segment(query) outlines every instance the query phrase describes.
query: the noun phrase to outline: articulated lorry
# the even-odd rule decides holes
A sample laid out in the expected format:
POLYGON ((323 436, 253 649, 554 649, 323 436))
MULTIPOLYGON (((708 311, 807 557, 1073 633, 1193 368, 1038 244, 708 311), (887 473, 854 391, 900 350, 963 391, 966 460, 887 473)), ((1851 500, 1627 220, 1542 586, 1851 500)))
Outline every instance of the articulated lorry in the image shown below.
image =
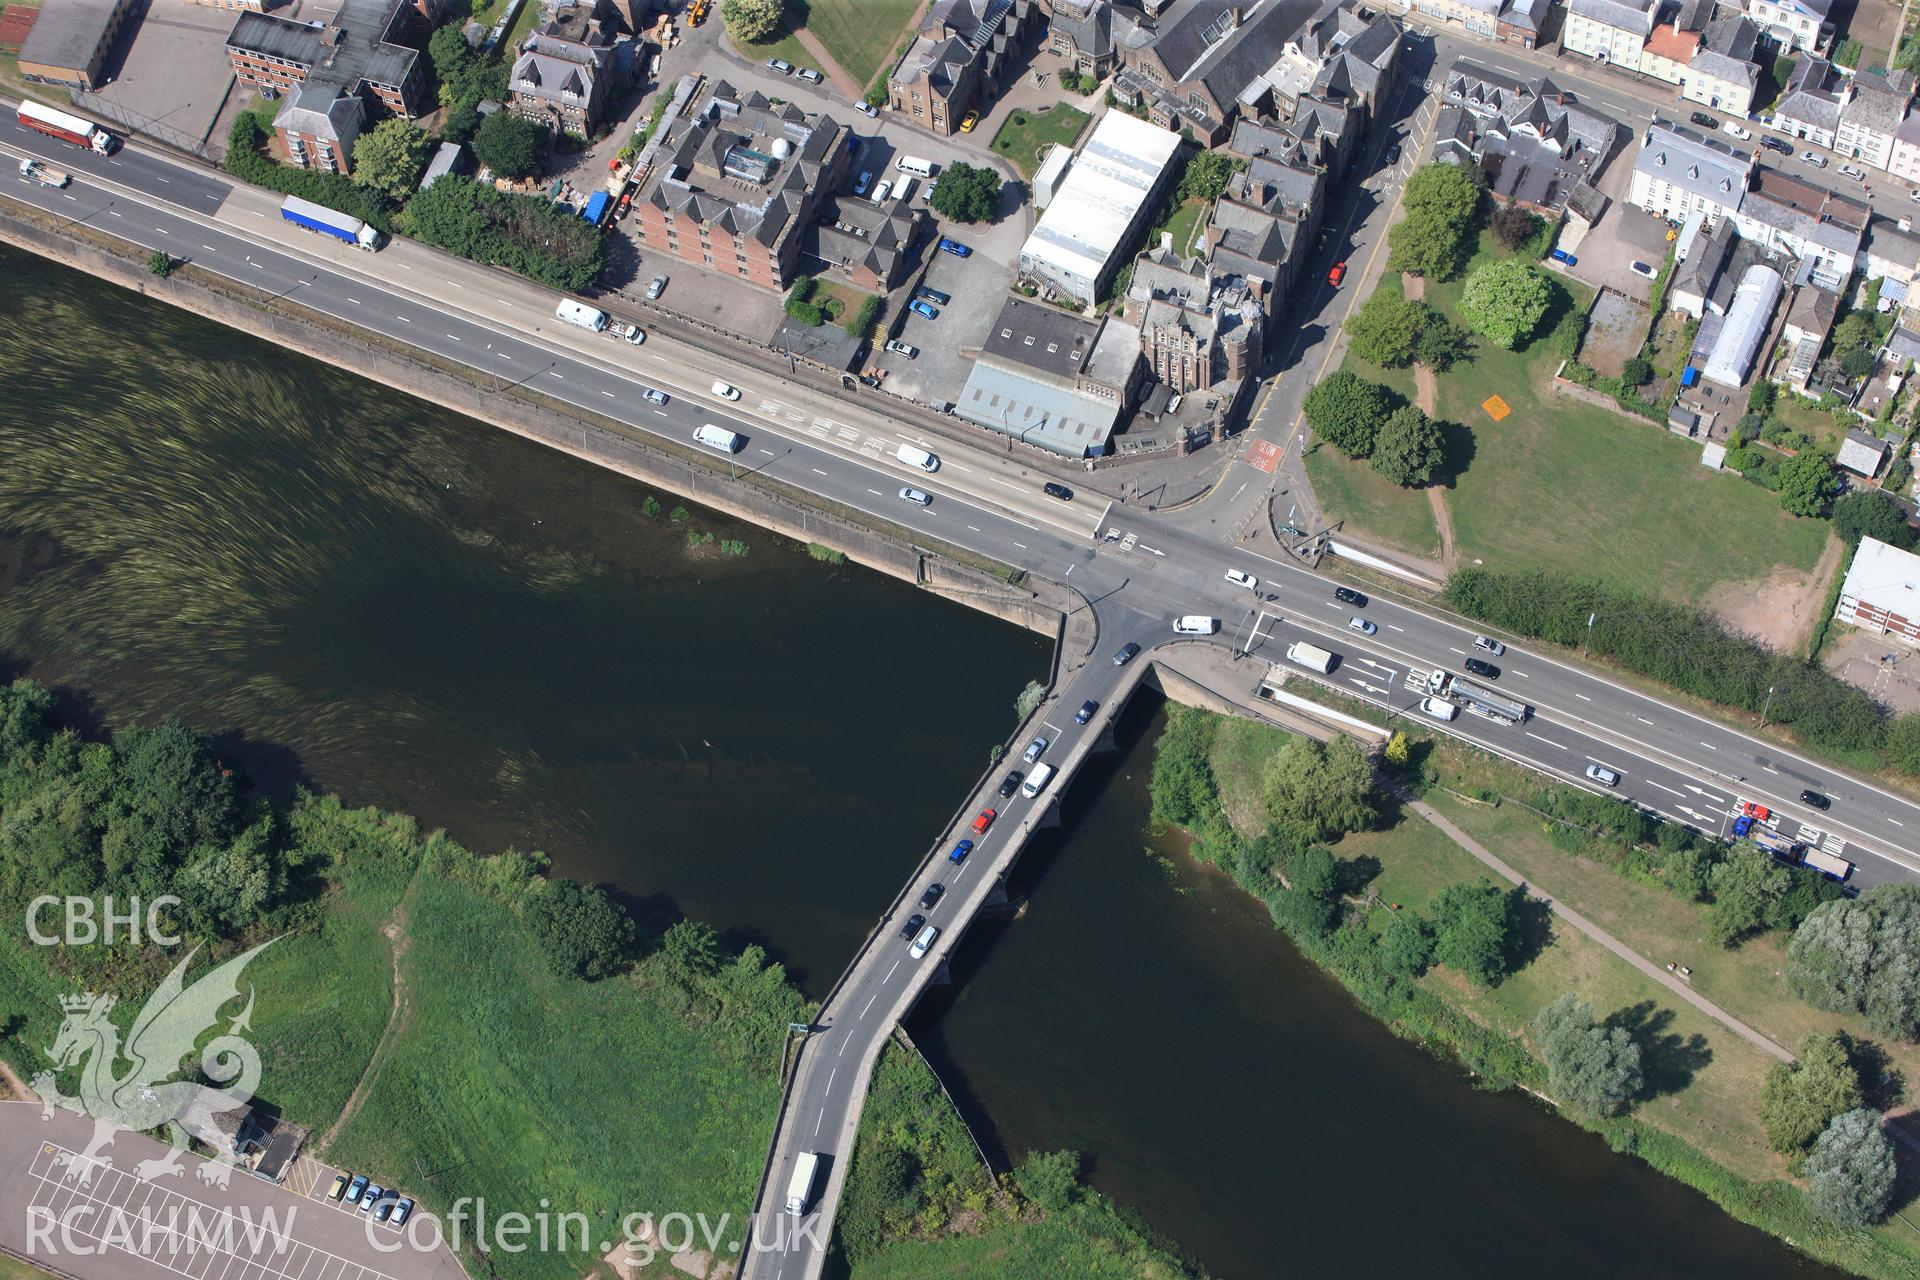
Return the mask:
POLYGON ((18 121, 22 126, 103 155, 111 154, 119 143, 115 136, 100 126, 79 116, 34 102, 21 102, 17 112, 18 121))
POLYGON ((307 229, 339 240, 347 244, 370 251, 377 250, 382 240, 381 233, 363 221, 298 197, 288 196, 280 209, 284 220, 307 229))
POLYGON ((52 167, 36 159, 28 158, 22 160, 19 167, 21 176, 44 186, 58 189, 67 186, 70 181, 70 175, 64 171, 52 167))
POLYGON ((1515 724, 1524 722, 1530 716, 1530 708, 1525 704, 1504 697, 1490 690, 1457 677, 1450 672, 1435 670, 1430 674, 1427 684, 1427 694, 1452 703, 1473 714, 1502 723, 1515 724))
POLYGON ((1822 849, 1793 840, 1760 826, 1748 826, 1743 832, 1736 823, 1736 835, 1744 835, 1776 858, 1791 865, 1802 865, 1829 879, 1844 883, 1851 875, 1853 864, 1822 849))

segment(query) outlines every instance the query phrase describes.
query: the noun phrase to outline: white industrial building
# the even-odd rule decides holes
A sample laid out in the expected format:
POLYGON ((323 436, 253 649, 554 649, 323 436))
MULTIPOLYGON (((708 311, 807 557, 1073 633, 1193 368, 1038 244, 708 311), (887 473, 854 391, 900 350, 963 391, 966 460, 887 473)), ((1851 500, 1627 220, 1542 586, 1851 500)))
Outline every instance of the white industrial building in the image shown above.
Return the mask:
POLYGON ((1709 380, 1735 387, 1743 384, 1767 335, 1773 314, 1784 289, 1784 282, 1779 273, 1770 267, 1756 264, 1748 268, 1738 284, 1720 332, 1712 348, 1702 372, 1709 380))
POLYGON ((1152 214, 1181 142, 1179 135, 1118 111, 1108 111, 1073 161, 1020 252, 1020 275, 1082 304, 1091 304, 1117 265, 1116 258, 1136 235, 1143 220, 1152 214))
POLYGON ((1920 557, 1869 537, 1862 538, 1849 567, 1835 611, 1835 619, 1910 645, 1920 645, 1920 557))

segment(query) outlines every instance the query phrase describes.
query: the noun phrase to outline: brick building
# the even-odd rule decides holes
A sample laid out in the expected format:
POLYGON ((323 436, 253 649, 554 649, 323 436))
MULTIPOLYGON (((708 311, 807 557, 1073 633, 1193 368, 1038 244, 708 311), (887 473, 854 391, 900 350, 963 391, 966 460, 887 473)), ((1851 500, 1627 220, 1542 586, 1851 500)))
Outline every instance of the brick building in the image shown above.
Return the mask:
POLYGON ((21 43, 17 64, 23 77, 32 81, 62 85, 89 91, 100 88, 103 66, 113 46, 134 12, 133 0, 64 0, 43 5, 21 43))
POLYGON ((956 132, 969 112, 982 110, 999 91, 1021 46, 1040 28, 1042 13, 1032 0, 935 0, 918 34, 888 76, 889 106, 919 125, 948 136, 956 132))

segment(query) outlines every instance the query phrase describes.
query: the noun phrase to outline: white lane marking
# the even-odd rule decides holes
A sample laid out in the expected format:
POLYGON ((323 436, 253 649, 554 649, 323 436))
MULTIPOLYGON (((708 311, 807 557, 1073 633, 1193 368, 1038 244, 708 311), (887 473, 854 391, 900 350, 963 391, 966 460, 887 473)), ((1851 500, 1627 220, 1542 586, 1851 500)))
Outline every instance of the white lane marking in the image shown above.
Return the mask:
POLYGON ((1465 656, 1466 650, 1458 648, 1451 648, 1451 651, 1465 656))
POLYGON ((1652 726, 1654 722, 1644 717, 1640 717, 1636 713, 1635 718, 1645 724, 1652 726))
POLYGON ((1536 740, 1561 750, 1569 750, 1566 746, 1535 734, 1530 731, 1523 731, 1525 735, 1536 740))
POLYGON ((120 211, 109 210, 110 216, 121 217, 124 216, 120 211))
POLYGON ((1904 823, 1900 820, 1889 817, 1886 820, 1896 826, 1904 826, 1904 823))
POLYGON ((354 305, 363 305, 359 300, 349 296, 348 301, 354 305))
POLYGON ((608 398, 617 398, 614 393, 603 389, 602 394, 608 398))
POLYGON ((511 360, 513 358, 510 354, 503 351, 498 353, 501 359, 511 360))
POLYGON ((829 1080, 828 1080, 825 1091, 830 1095, 834 1078, 837 1074, 837 1065, 830 1070, 829 1080))
POLYGON ((1708 749, 1718 750, 1719 748, 1710 743, 1701 740, 1700 745, 1708 749))
POLYGON ((1530 678, 1529 674, 1525 672, 1512 670, 1510 669, 1511 674, 1513 674, 1522 678, 1530 678))
POLYGON ((671 416, 665 412, 667 411, 661 410, 656 408, 652 411, 658 416, 666 417, 671 416))
POLYGON ((461 341, 458 335, 449 333, 446 336, 452 340, 456 341, 461 341))
MULTIPOLYGON (((1685 793, 1672 788, 1651 779, 1644 779, 1648 783, 1683 799, 1685 798, 1685 793)), ((1603 763, 1595 760, 1594 763, 1603 763)), ((1594 757, 1588 757, 1591 761, 1594 757)))
POLYGON ((447 280, 446 283, 452 287, 458 288, 463 287, 456 282, 451 280, 447 280))
POLYGON ((171 234, 166 228, 156 226, 155 231, 160 234, 171 234))
POLYGON ((1386 624, 1388 628, 1395 631, 1404 633, 1405 629, 1393 624, 1386 624))
POLYGON ((1021 544, 1017 542, 1013 542, 1012 546, 1013 545, 1023 550, 1028 549, 1025 544, 1021 544))
POLYGON ((836 1058, 843 1055, 847 1046, 851 1039, 849 1036, 843 1036, 841 1041, 839 1050, 836 1053, 836 1058))
POLYGON ((155 176, 157 177, 159 181, 170 184, 171 183, 171 179, 156 174, 155 176))
POLYGON ((762 448, 758 451, 769 456, 776 456, 774 451, 762 448))
POLYGON ((1594 700, 1583 694, 1575 693, 1576 697, 1589 702, 1594 700))
POLYGON ((878 490, 873 490, 869 488, 867 491, 875 496, 884 496, 878 490))
POLYGON ((874 1002, 877 998, 878 993, 876 990, 870 997, 868 1002, 862 1009, 859 1017, 864 1018, 874 1002))
POLYGON ((982 532, 979 528, 975 526, 967 525, 966 528, 974 532, 982 532))
POLYGON ((403 316, 399 316, 395 317, 402 322, 411 323, 410 318, 403 316))
POLYGON ((218 252, 218 250, 213 246, 203 244, 201 248, 208 252, 218 252))
POLYGON ((817 468, 810 468, 814 473, 820 475, 825 476, 829 474, 817 468))
POLYGON ((813 1135, 817 1138, 822 1123, 824 1119, 824 1108, 819 1114, 816 1120, 816 1127, 813 1135))
POLYGON ((547 370, 548 374, 556 379, 565 380, 564 375, 552 370, 547 370))

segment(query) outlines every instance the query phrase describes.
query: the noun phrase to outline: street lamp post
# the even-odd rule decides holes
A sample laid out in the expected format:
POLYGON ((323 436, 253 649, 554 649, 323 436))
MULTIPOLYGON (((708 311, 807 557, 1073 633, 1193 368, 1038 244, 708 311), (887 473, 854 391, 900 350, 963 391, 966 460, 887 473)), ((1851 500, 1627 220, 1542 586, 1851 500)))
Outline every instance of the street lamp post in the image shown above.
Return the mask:
POLYGON ((1590 612, 1585 638, 1583 641, 1583 658, 1587 658, 1590 647, 1591 635, 1594 624, 1597 618, 1597 612, 1590 612))
POLYGON ((1775 691, 1775 687, 1770 684, 1764 705, 1759 727, 1763 728, 1766 726, 1770 709, 1771 699, 1775 691))

